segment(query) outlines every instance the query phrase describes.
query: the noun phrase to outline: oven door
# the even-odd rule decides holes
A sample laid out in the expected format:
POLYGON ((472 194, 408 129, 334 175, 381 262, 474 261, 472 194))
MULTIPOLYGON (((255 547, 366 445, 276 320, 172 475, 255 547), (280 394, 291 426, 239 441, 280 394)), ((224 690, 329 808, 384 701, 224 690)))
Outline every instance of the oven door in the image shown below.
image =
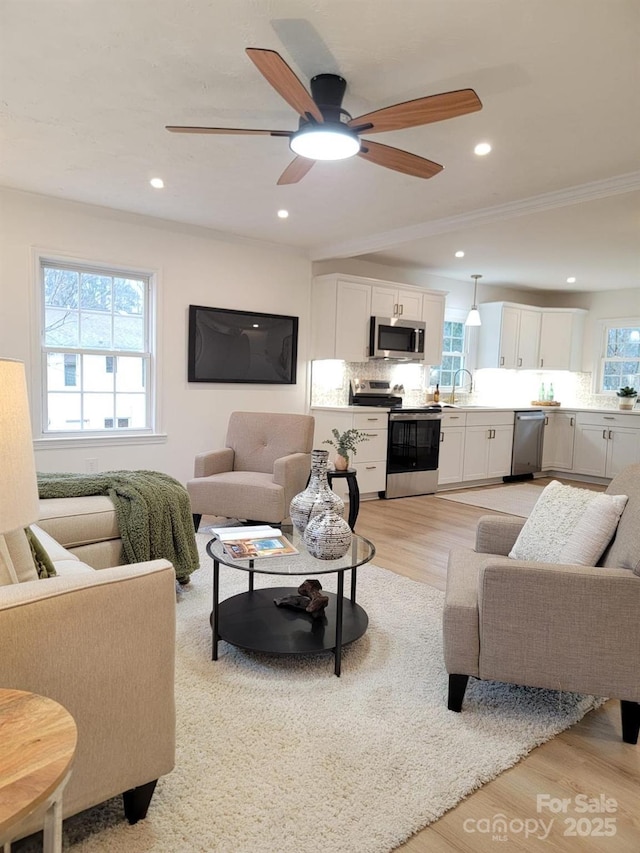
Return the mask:
POLYGON ((409 413, 391 413, 389 421, 387 460, 387 472, 385 497, 390 498, 435 493, 437 486, 441 414, 409 413))

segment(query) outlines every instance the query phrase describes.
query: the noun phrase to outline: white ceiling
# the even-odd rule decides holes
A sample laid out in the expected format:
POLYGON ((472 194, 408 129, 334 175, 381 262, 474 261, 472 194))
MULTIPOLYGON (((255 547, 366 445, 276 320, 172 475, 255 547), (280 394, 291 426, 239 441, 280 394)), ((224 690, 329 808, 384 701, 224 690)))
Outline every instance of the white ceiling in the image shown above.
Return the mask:
POLYGON ((0 181, 2 185, 183 222, 303 249, 314 259, 358 256, 463 280, 477 271, 487 284, 583 290, 638 287, 640 273, 640 2, 625 0, 253 0, 0 0, 0 108, 2 115, 0 181), (349 82, 344 107, 353 115, 425 95, 466 87, 475 88, 485 107, 480 112, 424 127, 376 135, 375 139, 443 163, 446 170, 428 181, 406 176, 361 160, 317 164, 299 184, 277 188, 276 180, 293 157, 284 138, 174 135, 163 130, 166 124, 295 129, 296 115, 265 81, 243 51, 249 45, 277 50, 305 83, 317 72, 340 72, 349 82), (481 140, 491 141, 494 151, 486 158, 475 157, 472 147, 481 140), (147 182, 158 174, 167 188, 154 191, 147 182), (278 220, 276 210, 288 208, 289 220, 278 220), (452 256, 456 249, 466 250, 462 261, 452 256), (575 286, 564 283, 569 274, 577 277, 575 286))

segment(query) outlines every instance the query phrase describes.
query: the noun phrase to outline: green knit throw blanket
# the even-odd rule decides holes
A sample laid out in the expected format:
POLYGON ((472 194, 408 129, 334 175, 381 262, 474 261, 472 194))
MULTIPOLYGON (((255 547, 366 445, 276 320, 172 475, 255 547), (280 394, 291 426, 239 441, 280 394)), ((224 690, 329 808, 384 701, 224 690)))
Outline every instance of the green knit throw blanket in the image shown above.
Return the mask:
POLYGON ((141 470, 131 471, 121 470, 90 474, 60 473, 38 473, 39 498, 56 498, 107 495, 114 504, 126 563, 132 563, 162 558, 172 561, 178 581, 185 582, 199 564, 189 496, 185 488, 175 479, 161 472, 141 470))

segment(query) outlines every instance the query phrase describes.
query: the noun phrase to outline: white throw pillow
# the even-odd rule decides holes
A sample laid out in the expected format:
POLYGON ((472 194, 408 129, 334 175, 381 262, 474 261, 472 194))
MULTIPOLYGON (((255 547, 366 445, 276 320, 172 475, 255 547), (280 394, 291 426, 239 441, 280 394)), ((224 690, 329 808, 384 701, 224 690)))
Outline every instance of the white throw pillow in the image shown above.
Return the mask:
POLYGON ((564 564, 574 564, 595 566, 615 532, 620 517, 628 499, 626 495, 609 495, 565 485, 553 480, 544 489, 522 529, 509 555, 515 559, 564 564))

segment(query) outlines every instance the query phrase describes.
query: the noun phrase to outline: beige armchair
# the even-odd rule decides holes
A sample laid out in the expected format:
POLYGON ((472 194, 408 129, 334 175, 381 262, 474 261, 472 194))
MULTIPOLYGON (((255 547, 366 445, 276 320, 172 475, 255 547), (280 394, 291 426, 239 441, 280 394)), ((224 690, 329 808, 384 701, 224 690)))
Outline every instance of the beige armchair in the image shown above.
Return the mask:
POLYGON ((194 478, 187 483, 196 530, 203 514, 273 523, 279 523, 288 518, 290 500, 304 489, 309 475, 315 418, 306 415, 253 412, 233 412, 230 417, 224 449, 199 454, 195 459, 194 478))
MULTIPOLYGON (((0 685, 48 696, 63 705, 74 717, 78 730, 78 744, 70 779, 63 796, 63 817, 68 817, 122 793, 125 815, 132 824, 145 817, 158 779, 173 769, 175 753, 174 671, 175 667, 175 573, 172 564, 165 559, 95 570, 34 525, 33 529, 56 569, 57 576, 39 580, 27 538, 21 530, 2 537, 9 560, 0 566, 0 685)), ((22 823, 22 836, 41 829, 42 815, 37 812, 22 823)))
POLYGON ((460 712, 469 677, 617 698, 621 700, 622 733, 624 742, 637 744, 640 725, 640 684, 638 655, 640 645, 640 464, 628 467, 610 483, 606 493, 630 496, 614 537, 597 567, 516 561, 507 557, 525 520, 503 516, 486 516, 479 520, 475 551, 459 548, 450 552, 443 623, 445 664, 449 675, 448 708, 460 712))

